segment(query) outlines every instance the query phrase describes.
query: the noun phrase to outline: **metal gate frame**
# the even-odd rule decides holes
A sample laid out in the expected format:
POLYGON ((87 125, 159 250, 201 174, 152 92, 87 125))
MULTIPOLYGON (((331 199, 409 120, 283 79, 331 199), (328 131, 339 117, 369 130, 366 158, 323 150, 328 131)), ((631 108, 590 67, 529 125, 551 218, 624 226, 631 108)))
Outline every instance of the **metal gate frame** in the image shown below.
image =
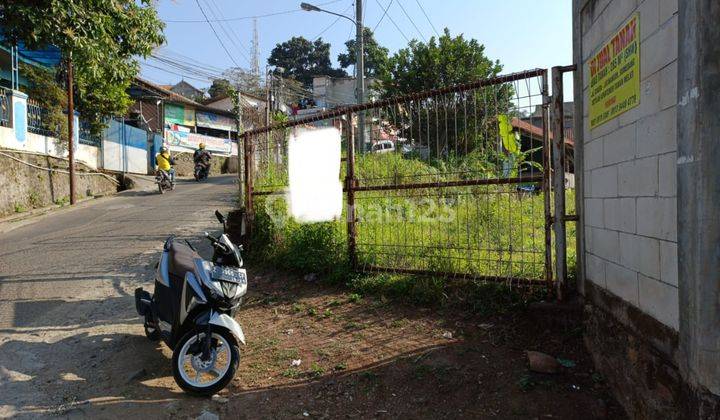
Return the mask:
MULTIPOLYGON (((344 191, 347 195, 347 242, 349 262, 353 270, 359 270, 357 256, 356 193, 370 191, 509 184, 540 182, 543 196, 544 226, 544 279, 513 278, 494 276, 473 276, 479 280, 501 282, 512 280, 514 284, 525 285, 545 284, 549 292, 554 291, 559 299, 565 295, 567 272, 565 246, 565 221, 577 220, 577 216, 565 216, 564 134, 563 119, 562 73, 575 70, 575 65, 552 68, 554 94, 552 98, 549 93, 547 69, 535 69, 477 81, 472 83, 418 92, 373 102, 339 108, 287 122, 275 124, 246 131, 240 136, 243 152, 241 162, 244 184, 243 194, 246 220, 246 238, 252 232, 255 213, 254 206, 255 196, 277 194, 283 191, 255 191, 253 170, 256 153, 255 139, 274 131, 344 116, 351 122, 354 114, 409 101, 431 98, 444 94, 461 92, 540 76, 542 83, 542 174, 529 177, 478 179, 393 185, 360 185, 355 173, 355 157, 354 130, 346 123, 347 161, 344 191), (550 108, 552 104, 553 131, 556 135, 551 140, 550 125, 550 108), (555 236, 556 259, 553 265, 553 232, 555 236), (551 207, 551 193, 554 193, 554 213, 551 207)), ((374 271, 384 271, 467 279, 467 274, 385 267, 369 267, 374 271)))

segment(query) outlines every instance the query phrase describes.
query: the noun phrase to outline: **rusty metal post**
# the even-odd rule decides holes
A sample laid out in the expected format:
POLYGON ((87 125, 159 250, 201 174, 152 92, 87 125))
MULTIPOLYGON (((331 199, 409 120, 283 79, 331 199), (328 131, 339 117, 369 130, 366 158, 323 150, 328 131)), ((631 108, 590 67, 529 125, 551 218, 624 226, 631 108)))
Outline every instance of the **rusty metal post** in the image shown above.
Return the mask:
POLYGON ((254 166, 253 162, 254 148, 254 140, 253 136, 245 135, 243 138, 244 170, 245 206, 246 228, 246 238, 250 239, 252 231, 254 218, 253 199, 253 170, 254 166))
POLYGON ((347 153, 346 176, 345 180, 347 195, 347 223, 348 245, 348 254, 351 270, 356 270, 357 266, 356 243, 356 232, 355 193, 354 189, 356 186, 354 168, 355 158, 354 131, 352 125, 352 112, 346 113, 347 123, 347 153))
POLYGON ((552 104, 552 132, 553 136, 552 143, 552 173, 554 200, 554 218, 553 229, 555 237, 555 273, 557 300, 563 300, 566 291, 567 281, 567 271, 565 201, 565 158, 564 135, 563 84, 563 69, 557 66, 552 68, 552 85, 553 89, 552 104))
POLYGON ((548 78, 547 71, 542 72, 542 83, 543 111, 542 115, 543 127, 543 174, 542 189, 544 201, 544 213, 545 259, 544 263, 545 273, 545 278, 548 288, 548 293, 551 293, 553 276, 552 269, 552 222, 550 188, 551 174, 550 153, 549 130, 549 110, 550 100, 548 88, 548 78))
POLYGON ((67 90, 68 112, 68 147, 69 181, 69 197, 70 205, 74 205, 76 202, 76 182, 74 156, 74 133, 76 128, 74 126, 74 113, 73 90, 73 66, 71 57, 68 55, 67 62, 67 90))

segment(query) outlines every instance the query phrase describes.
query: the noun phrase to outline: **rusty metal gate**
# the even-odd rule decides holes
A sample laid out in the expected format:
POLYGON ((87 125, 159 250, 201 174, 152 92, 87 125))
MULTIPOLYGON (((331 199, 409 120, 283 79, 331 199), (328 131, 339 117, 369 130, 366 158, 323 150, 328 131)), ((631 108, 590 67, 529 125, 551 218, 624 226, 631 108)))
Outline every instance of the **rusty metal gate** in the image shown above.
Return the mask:
MULTIPOLYGON (((552 240, 551 167, 563 166, 565 144, 561 128, 553 140, 549 125, 551 99, 549 94, 547 69, 535 69, 461 85, 425 91, 299 117, 246 132, 242 135, 244 155, 244 200, 249 228, 251 233, 257 223, 281 223, 283 202, 288 183, 287 166, 287 139, 298 131, 333 126, 343 132, 343 178, 345 197, 344 220, 333 225, 337 231, 338 247, 346 251, 347 261, 354 270, 407 273, 518 284, 553 285, 553 264, 552 245, 564 247, 564 216, 554 232, 563 240, 552 240), (551 154, 551 142, 557 143, 558 152, 551 154)), ((554 266, 564 280, 565 255, 562 250, 554 266)), ((564 175, 555 173, 562 184, 554 184, 564 194, 564 175)), ((556 213, 561 206, 564 215, 564 199, 554 201, 556 213)), ((558 115, 562 116, 562 96, 560 92, 558 115)), ((571 68, 557 68, 560 75, 571 68)))

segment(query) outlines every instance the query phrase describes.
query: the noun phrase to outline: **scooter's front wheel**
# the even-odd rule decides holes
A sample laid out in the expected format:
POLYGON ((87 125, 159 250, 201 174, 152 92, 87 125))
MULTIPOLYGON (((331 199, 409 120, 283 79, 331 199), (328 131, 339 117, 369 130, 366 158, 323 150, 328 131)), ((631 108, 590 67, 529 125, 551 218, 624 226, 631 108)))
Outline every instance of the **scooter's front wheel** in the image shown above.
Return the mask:
POLYGON ((186 392, 201 395, 212 395, 224 388, 234 376, 239 364, 239 349, 238 344, 230 332, 226 329, 212 326, 211 330, 211 346, 209 354, 203 359, 203 349, 207 331, 193 330, 184 335, 177 344, 173 353, 173 372, 176 383, 186 392))

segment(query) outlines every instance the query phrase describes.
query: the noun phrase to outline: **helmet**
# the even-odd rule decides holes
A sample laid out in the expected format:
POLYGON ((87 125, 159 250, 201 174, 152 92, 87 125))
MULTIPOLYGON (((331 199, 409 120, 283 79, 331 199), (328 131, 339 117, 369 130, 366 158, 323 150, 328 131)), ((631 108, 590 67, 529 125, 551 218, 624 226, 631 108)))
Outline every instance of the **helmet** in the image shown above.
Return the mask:
POLYGON ((160 153, 164 153, 168 152, 168 151, 167 147, 164 147, 164 146, 160 148, 160 153))
POLYGON ((205 144, 203 143, 199 143, 199 148, 201 149, 205 149, 205 144))

